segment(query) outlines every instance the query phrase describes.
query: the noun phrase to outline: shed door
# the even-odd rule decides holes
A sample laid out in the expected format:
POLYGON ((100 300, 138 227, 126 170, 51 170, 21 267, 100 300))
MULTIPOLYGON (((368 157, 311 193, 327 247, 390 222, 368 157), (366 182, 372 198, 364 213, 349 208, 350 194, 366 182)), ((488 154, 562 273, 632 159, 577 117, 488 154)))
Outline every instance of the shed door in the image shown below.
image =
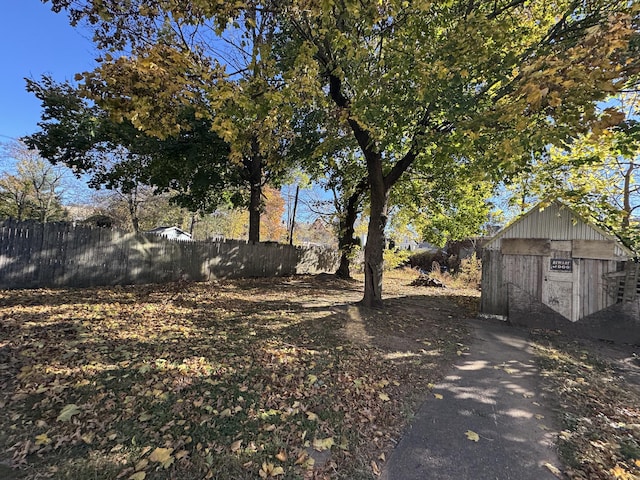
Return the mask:
POLYGON ((542 302, 555 311, 572 321, 578 320, 579 314, 579 301, 575 301, 578 292, 579 272, 579 261, 575 259, 565 258, 543 257, 544 271, 542 290, 542 302))

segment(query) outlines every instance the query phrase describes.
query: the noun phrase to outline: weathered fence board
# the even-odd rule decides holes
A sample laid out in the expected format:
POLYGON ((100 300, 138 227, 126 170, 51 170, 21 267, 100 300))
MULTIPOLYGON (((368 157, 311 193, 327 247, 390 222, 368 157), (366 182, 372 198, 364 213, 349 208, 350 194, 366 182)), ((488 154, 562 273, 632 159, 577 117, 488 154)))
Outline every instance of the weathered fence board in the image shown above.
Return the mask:
POLYGON ((0 288, 77 287, 126 284, 159 283, 181 279, 204 281, 219 278, 261 277, 334 272, 339 260, 338 253, 332 249, 298 247, 272 243, 250 243, 242 241, 198 242, 169 240, 155 235, 140 235, 96 227, 76 226, 66 223, 52 223, 20 222, 9 220, 0 222, 0 288))

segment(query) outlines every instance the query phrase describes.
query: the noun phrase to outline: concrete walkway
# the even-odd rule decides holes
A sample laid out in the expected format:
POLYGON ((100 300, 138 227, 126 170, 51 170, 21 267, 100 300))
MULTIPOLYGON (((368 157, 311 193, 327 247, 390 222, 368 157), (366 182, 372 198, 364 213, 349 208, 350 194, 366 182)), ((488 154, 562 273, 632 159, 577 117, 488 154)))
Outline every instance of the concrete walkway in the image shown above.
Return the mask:
POLYGON ((553 424, 553 414, 545 405, 545 400, 539 387, 539 376, 525 331, 492 321, 474 320, 469 322, 473 330, 473 342, 450 373, 433 390, 433 394, 423 405, 389 459, 381 477, 385 480, 508 480, 541 480, 558 478, 546 464, 560 468, 553 441, 557 434, 553 424), (479 437, 478 442, 467 439, 467 431, 475 432, 479 437))

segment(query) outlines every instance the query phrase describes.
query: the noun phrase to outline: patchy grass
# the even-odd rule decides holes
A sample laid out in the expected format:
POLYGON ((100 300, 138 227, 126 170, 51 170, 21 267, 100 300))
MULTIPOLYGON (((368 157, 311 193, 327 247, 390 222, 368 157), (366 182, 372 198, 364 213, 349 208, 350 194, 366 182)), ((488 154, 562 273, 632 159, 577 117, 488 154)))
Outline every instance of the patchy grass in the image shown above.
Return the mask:
POLYGON ((595 343, 581 343, 550 332, 537 332, 534 336, 536 343, 536 353, 545 381, 545 387, 549 390, 557 405, 564 428, 558 439, 558 448, 566 466, 566 474, 573 479, 611 479, 640 480, 640 388, 634 358, 631 352, 627 352, 633 364, 622 364, 606 353, 609 349, 595 343))
POLYGON ((387 309, 367 312, 352 305, 361 297, 361 283, 339 281, 330 276, 232 281, 216 283, 81 289, 0 291, 0 453, 0 475, 4 478, 132 479, 257 478, 298 479, 324 478, 373 479, 413 411, 455 356, 460 343, 466 342, 467 332, 459 321, 477 306, 477 292, 460 293, 408 286, 415 273, 389 272, 385 281, 387 309))

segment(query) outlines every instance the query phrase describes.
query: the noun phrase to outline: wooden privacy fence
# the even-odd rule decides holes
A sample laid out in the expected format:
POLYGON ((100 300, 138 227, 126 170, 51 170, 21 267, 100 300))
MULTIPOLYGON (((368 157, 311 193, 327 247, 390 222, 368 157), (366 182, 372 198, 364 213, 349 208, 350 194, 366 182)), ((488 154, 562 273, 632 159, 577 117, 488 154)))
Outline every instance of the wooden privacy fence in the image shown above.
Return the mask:
POLYGON ((104 228, 55 223, 20 222, 10 220, 0 222, 0 289, 73 286, 72 287, 170 282, 180 279, 203 281, 219 278, 262 277, 334 272, 340 257, 335 250, 312 247, 297 247, 273 243, 250 243, 242 241, 200 242, 169 240, 159 236, 128 233, 104 228))

